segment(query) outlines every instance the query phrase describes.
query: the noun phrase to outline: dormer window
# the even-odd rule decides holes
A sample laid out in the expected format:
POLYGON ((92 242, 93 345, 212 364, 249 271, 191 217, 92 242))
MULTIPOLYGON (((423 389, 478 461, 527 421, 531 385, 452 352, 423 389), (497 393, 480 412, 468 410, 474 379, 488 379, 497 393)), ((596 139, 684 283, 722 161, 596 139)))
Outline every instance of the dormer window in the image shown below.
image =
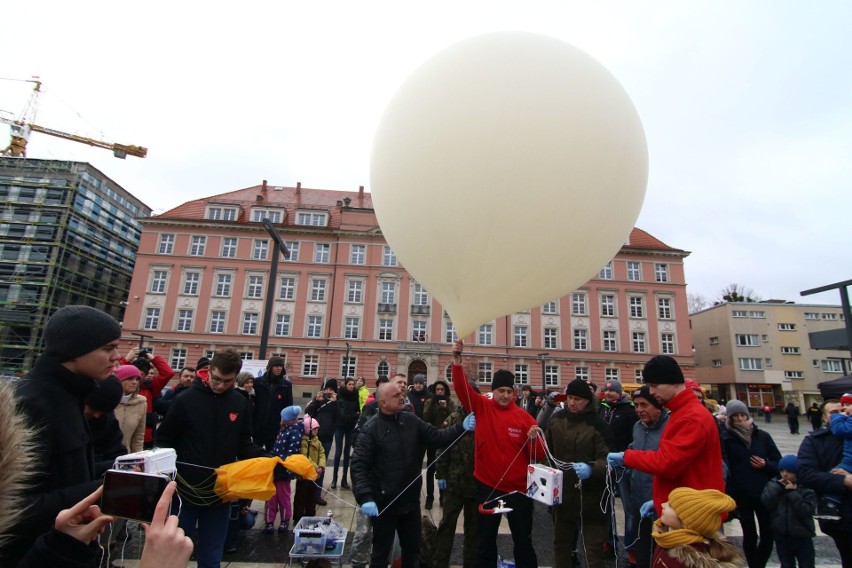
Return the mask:
POLYGON ((206 213, 206 219, 212 220, 235 221, 238 216, 238 208, 225 206, 213 205, 208 205, 206 213))
POLYGON ((259 208, 252 208, 252 222, 261 222, 265 219, 269 219, 271 223, 276 224, 281 223, 283 218, 282 211, 259 208))
POLYGON ((299 211, 296 217, 296 225, 324 227, 327 226, 327 221, 328 217, 326 212, 321 212, 299 211))

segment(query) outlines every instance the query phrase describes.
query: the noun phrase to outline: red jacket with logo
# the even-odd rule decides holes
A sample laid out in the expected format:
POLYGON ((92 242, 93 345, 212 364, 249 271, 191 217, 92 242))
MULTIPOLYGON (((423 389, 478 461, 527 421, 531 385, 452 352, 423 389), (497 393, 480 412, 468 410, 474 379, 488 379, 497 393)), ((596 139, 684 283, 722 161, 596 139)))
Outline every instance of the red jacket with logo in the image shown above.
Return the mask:
POLYGON ((652 495, 658 518, 661 514, 661 505, 668 500, 669 493, 677 487, 688 487, 699 490, 706 489, 715 489, 724 493, 725 487, 723 476, 722 456, 718 428, 715 419, 697 399, 691 389, 685 389, 674 397, 665 405, 670 411, 670 417, 662 433, 657 450, 642 451, 629 449, 624 452, 625 466, 654 476, 652 487, 652 495))
POLYGON ((504 492, 515 491, 526 492, 527 468, 531 458, 541 460, 546 456, 540 438, 531 443, 527 435, 529 429, 537 424, 535 419, 512 400, 506 408, 501 407, 494 401, 476 392, 468 383, 461 366, 453 365, 452 370, 453 387, 462 406, 474 412, 476 418, 475 439, 475 464, 474 477, 486 485, 504 492))

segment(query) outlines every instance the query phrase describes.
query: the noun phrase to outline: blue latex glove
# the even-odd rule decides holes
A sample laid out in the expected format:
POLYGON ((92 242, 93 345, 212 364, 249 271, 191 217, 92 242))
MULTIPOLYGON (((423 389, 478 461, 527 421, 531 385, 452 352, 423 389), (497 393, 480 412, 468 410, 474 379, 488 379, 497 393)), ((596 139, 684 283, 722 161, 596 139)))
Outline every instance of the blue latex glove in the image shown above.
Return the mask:
POLYGON ((610 467, 614 468, 621 467, 625 467, 624 456, 623 452, 619 452, 615 453, 607 453, 607 461, 610 467))
POLYGON ((442 479, 438 479, 437 482, 439 490, 446 490, 447 488, 447 480, 442 479))
POLYGON ((366 516, 371 517, 378 517, 379 513, 376 503, 371 501, 361 505, 361 510, 366 516))
POLYGON ((656 511, 654 505, 653 500, 649 500, 642 504, 640 508, 640 514, 642 518, 656 519, 656 511))
POLYGON ((471 413, 463 420, 463 426, 466 431, 474 431, 476 423, 475 415, 471 413))
POLYGON ((577 475, 580 480, 586 480, 591 476, 592 470, 591 466, 589 464, 580 462, 576 462, 572 466, 577 475))

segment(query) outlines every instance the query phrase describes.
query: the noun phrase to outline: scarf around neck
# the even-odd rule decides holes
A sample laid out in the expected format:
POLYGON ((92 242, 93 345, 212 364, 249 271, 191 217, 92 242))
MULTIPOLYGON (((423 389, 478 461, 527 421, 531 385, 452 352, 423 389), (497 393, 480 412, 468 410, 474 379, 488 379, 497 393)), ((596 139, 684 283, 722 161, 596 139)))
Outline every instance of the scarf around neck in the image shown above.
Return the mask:
POLYGON ((746 447, 750 448, 752 440, 752 435, 754 428, 753 419, 749 418, 747 422, 741 423, 736 423, 730 422, 727 427, 730 432, 745 443, 746 447))
POLYGON ((697 532, 687 528, 679 529, 666 529, 659 518, 654 524, 654 530, 651 535, 659 546, 666 549, 670 549, 677 546, 693 544, 707 541, 706 537, 697 532))

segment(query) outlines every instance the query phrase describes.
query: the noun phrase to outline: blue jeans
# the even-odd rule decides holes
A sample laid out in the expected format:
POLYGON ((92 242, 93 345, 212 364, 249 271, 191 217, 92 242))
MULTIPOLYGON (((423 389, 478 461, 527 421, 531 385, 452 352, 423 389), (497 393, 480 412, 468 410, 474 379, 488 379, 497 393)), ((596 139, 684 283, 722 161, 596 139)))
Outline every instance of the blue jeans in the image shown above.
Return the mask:
POLYGON ((179 517, 179 525, 184 531, 195 543, 195 552, 198 568, 220 568, 228 526, 231 509, 231 502, 212 507, 199 507, 183 501, 179 517))

